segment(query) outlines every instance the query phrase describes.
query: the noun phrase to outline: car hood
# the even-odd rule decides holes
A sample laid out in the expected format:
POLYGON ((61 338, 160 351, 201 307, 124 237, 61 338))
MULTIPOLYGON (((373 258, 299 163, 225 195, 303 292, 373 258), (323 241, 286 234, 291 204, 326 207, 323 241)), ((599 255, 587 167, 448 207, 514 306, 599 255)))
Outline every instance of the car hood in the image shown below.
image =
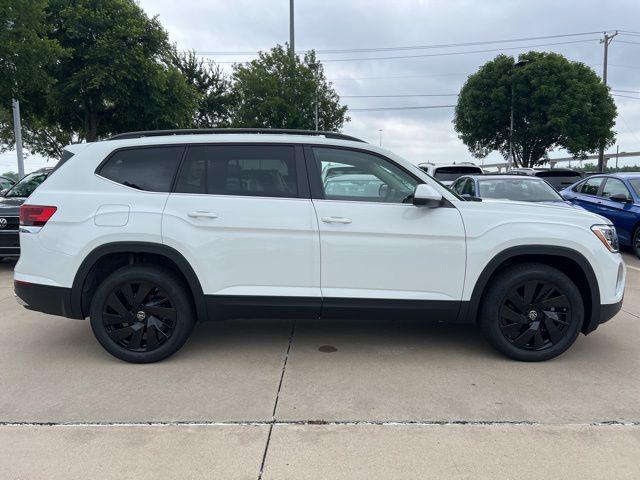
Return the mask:
POLYGON ((0 197, 0 217, 11 216, 18 216, 20 207, 26 200, 26 198, 20 197, 12 197, 8 198, 4 197, 0 197))
POLYGON ((474 211, 481 211, 485 214, 477 216, 494 218, 501 223, 535 222, 546 223, 559 223, 589 228, 594 224, 613 224, 606 218, 588 211, 582 208, 572 208, 564 202, 522 202, 499 200, 483 199, 483 202, 457 202, 456 205, 464 216, 474 216, 474 211))

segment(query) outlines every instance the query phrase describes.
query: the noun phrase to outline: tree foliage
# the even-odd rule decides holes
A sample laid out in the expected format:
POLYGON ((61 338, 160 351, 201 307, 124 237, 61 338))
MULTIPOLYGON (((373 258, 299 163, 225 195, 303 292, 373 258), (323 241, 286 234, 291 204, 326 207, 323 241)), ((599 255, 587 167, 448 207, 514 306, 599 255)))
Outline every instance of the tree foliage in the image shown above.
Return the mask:
POLYGON ((210 61, 199 58, 192 51, 184 53, 176 53, 173 58, 173 63, 186 79, 187 83, 193 87, 197 93, 197 106, 193 114, 192 127, 199 128, 229 127, 231 114, 234 103, 230 80, 217 65, 210 61))
MULTIPOLYGON (((15 146, 12 112, 12 98, 20 101, 23 124, 41 127, 44 122, 43 118, 44 110, 42 100, 56 80, 50 73, 50 69, 67 53, 55 39, 50 38, 51 24, 48 20, 46 8, 47 0, 0 0, 0 151, 4 151, 15 146)), ((28 131, 24 135, 27 144, 32 139, 28 131)))
POLYGON ((318 125, 319 130, 338 131, 348 119, 346 115, 347 107, 340 105, 339 98, 332 85, 325 77, 323 67, 317 60, 313 51, 306 54, 302 59, 298 56, 292 57, 285 47, 278 45, 267 53, 261 52, 259 58, 248 63, 235 65, 233 76, 235 99, 237 103, 232 116, 233 125, 239 127, 288 128, 315 130, 315 108, 317 99, 319 119, 318 125))
POLYGON ((576 158, 583 158, 588 153, 596 151, 601 144, 606 147, 612 145, 616 136, 613 130, 616 114, 615 103, 595 72, 584 64, 570 61, 561 55, 553 53, 529 52, 520 56, 518 60, 529 62, 514 69, 515 58, 501 55, 483 65, 477 72, 468 78, 460 93, 455 113, 454 126, 460 137, 474 156, 481 158, 496 150, 508 159, 511 102, 513 97, 514 120, 513 141, 515 166, 531 167, 543 163, 550 151, 556 148, 564 148, 576 158))

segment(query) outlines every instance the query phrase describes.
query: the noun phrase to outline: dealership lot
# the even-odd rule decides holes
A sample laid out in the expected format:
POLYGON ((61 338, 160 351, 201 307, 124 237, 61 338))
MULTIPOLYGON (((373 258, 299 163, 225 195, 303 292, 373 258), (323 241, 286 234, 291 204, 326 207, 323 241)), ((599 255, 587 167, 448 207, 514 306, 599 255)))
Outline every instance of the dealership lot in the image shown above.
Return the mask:
POLYGON ((0 461, 5 468, 3 478, 259 478, 361 478, 507 478, 517 468, 520 478, 640 478, 640 261, 625 253, 629 271, 623 311, 593 334, 580 337, 575 346, 558 359, 538 364, 516 363, 496 354, 472 328, 393 321, 233 321, 200 325, 184 349, 164 362, 146 365, 126 364, 111 357, 96 343, 87 322, 52 317, 23 309, 12 299, 12 262, 0 263, 0 315, 3 333, 0 339, 0 461))

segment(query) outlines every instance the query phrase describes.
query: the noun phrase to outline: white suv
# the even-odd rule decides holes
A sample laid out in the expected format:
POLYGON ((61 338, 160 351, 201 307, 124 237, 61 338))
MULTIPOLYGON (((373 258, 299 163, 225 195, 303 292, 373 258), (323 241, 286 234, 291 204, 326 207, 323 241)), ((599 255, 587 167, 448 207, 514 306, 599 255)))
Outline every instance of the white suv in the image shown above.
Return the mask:
POLYGON ((410 163, 385 150, 339 134, 293 131, 215 131, 200 132, 146 132, 120 135, 106 141, 67 147, 66 159, 20 210, 22 255, 15 269, 15 292, 20 302, 32 310, 79 319, 89 318, 96 337, 108 352, 128 362, 153 362, 173 354, 185 343, 196 322, 229 318, 415 318, 432 321, 478 324, 493 346, 513 359, 535 361, 553 358, 568 348, 580 333, 591 332, 621 309, 626 271, 617 246, 616 232, 608 220, 584 211, 529 203, 464 201, 410 163), (326 192, 321 172, 331 163, 354 167, 355 174, 341 172, 340 188, 326 192))

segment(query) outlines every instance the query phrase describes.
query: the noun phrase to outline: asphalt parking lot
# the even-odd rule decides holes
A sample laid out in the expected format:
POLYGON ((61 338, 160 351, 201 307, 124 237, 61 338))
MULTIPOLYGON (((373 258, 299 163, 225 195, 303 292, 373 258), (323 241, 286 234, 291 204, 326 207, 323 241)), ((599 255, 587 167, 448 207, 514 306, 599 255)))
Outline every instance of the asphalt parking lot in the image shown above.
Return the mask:
POLYGON ((553 361, 537 364, 516 363, 500 356, 481 339, 476 329, 395 321, 233 321, 200 325, 187 345, 178 354, 156 365, 128 365, 109 356, 93 338, 88 322, 53 317, 25 310, 12 299, 12 262, 0 263, 0 452, 1 478, 16 479, 128 478, 139 479, 419 478, 423 479, 572 478, 640 479, 640 261, 625 253, 629 271, 623 311, 589 337, 581 336, 571 350, 553 361))

